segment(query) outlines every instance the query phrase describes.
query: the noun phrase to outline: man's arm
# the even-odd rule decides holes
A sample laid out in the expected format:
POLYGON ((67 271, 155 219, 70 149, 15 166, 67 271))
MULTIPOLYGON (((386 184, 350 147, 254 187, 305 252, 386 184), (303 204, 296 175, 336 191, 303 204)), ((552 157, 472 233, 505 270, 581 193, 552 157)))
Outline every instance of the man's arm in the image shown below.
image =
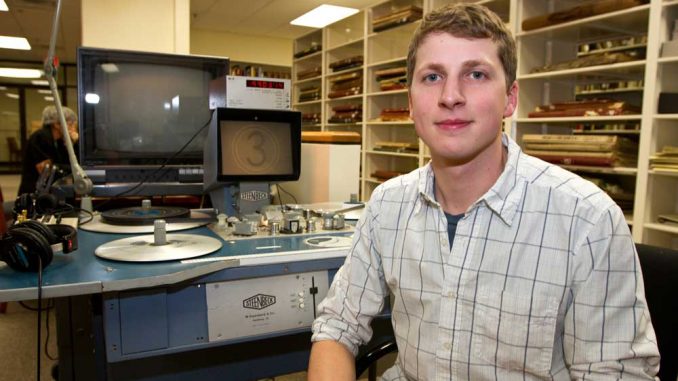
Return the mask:
POLYGON ((314 343, 312 347, 308 371, 308 381, 323 381, 327 380, 331 381, 352 380, 356 380, 355 367, 355 359, 353 355, 344 345, 332 340, 322 340, 314 343))
POLYGON ((573 300, 565 317, 563 339, 565 360, 569 366, 572 379, 600 380, 609 379, 652 380, 658 369, 659 355, 655 336, 645 298, 640 266, 630 232, 620 209, 614 206, 607 209, 593 226, 576 252, 577 265, 574 270, 573 300))
POLYGON ((377 188, 356 227, 352 245, 343 265, 337 272, 325 298, 318 306, 318 314, 313 324, 313 345, 309 367, 309 378, 321 380, 328 379, 356 379, 354 357, 358 352, 359 346, 369 341, 372 336, 371 321, 383 308, 384 300, 389 291, 384 279, 379 248, 378 236, 375 232, 379 230, 378 223, 379 188, 377 188))

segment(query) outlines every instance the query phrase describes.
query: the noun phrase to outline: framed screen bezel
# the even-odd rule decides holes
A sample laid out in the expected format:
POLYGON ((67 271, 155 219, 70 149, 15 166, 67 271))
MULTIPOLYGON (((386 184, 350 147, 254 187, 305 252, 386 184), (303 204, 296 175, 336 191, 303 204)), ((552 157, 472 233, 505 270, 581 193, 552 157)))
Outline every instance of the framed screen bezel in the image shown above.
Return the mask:
MULTIPOLYGON (((79 124, 81 141, 79 145, 80 162, 84 167, 97 168, 149 168, 158 167, 163 164, 169 167, 201 165, 203 160, 201 151, 184 151, 170 162, 166 163, 167 158, 177 152, 171 151, 149 154, 112 151, 99 149, 95 144, 97 132, 94 127, 95 113, 94 108, 88 107, 85 101, 85 96, 92 81, 96 64, 106 60, 113 62, 154 64, 179 67, 198 68, 211 73, 213 79, 227 75, 229 71, 229 59, 225 57, 216 57, 196 55, 187 55, 84 47, 79 47, 77 51, 77 60, 79 115, 79 124)), ((211 115, 205 114, 205 123, 211 115)), ((209 94, 205 94, 207 103, 209 94)))
POLYGON ((217 130, 216 141, 212 144, 217 144, 217 164, 216 169, 217 181, 224 183, 243 182, 267 182, 294 181, 298 180, 300 173, 301 141, 301 113, 297 111, 274 110, 238 109, 230 108, 218 108, 215 121, 217 130), (221 142, 221 127, 222 121, 242 121, 263 122, 284 123, 289 125, 292 160, 292 172, 285 174, 227 175, 222 174, 223 170, 222 161, 223 154, 221 142))

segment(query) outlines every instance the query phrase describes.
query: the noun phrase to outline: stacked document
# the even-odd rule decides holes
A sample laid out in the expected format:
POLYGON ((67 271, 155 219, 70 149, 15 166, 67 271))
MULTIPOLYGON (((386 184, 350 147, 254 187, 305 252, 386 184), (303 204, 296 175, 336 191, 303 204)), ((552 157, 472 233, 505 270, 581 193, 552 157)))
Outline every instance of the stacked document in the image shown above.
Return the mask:
POLYGON ((523 140, 524 152, 528 154, 549 162, 557 164, 591 166, 603 166, 607 167, 624 166, 636 166, 638 147, 637 143, 631 139, 615 135, 557 135, 525 134, 523 140))
POLYGON ((674 146, 664 146, 662 151, 656 153, 650 157, 650 169, 654 169, 666 171, 671 171, 678 172, 678 147, 674 146))

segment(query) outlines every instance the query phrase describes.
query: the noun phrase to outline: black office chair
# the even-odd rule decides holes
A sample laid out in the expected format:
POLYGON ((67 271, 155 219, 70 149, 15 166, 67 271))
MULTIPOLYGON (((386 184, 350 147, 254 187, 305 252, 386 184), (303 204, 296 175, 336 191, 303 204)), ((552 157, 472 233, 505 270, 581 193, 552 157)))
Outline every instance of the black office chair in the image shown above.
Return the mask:
POLYGON ((645 245, 636 244, 644 280, 646 298, 657 338, 661 358, 660 362, 659 379, 663 381, 675 381, 678 377, 678 298, 676 294, 678 290, 678 250, 669 249, 645 245))
POLYGON ((377 361, 388 354, 397 351, 397 345, 393 337, 370 348, 364 353, 360 354, 356 359, 356 379, 368 369, 368 381, 376 381, 377 373, 377 361))
MULTIPOLYGON (((644 280, 646 299, 657 338, 659 350, 661 357, 658 378, 663 381, 673 381, 678 379, 678 298, 676 294, 678 286, 678 250, 670 249, 640 244, 636 244, 637 249, 644 280)), ((356 377, 360 376, 364 371, 369 369, 369 381, 376 380, 376 361, 389 353, 397 351, 397 346, 393 337, 372 347, 357 357, 356 362, 356 377)))

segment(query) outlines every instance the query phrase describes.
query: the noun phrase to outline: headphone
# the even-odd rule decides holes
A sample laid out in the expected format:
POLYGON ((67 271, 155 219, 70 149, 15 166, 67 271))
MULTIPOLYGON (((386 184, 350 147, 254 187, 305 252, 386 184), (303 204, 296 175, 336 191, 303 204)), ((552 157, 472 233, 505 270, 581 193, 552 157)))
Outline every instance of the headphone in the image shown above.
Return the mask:
POLYGON ((28 220, 11 226, 0 241, 0 260, 5 262, 15 270, 23 272, 37 272, 40 268, 40 264, 44 270, 52 262, 53 256, 52 245, 59 244, 64 255, 78 249, 77 230, 68 225, 46 225, 33 220, 28 220))
POLYGON ((35 215, 42 215, 51 213, 58 208, 60 203, 57 196, 51 193, 45 193, 37 195, 33 193, 26 193, 19 195, 15 201, 13 212, 13 218, 16 220, 23 210, 27 210, 27 215, 30 219, 35 215))

